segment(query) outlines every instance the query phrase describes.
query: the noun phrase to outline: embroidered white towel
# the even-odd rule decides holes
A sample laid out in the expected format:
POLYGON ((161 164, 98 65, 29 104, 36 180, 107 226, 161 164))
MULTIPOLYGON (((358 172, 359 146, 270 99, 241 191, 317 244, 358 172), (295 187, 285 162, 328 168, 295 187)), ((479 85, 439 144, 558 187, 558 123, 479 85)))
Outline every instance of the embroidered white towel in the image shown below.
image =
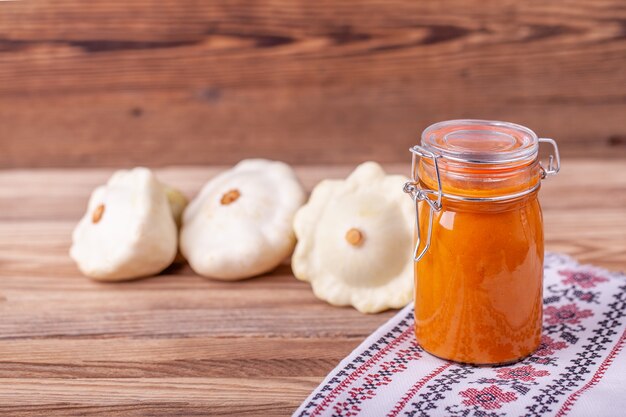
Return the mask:
POLYGON ((329 416, 451 416, 474 417, 519 416, 546 417, 626 416, 626 354, 621 349, 626 339, 626 276, 586 265, 581 265, 564 255, 548 254, 545 261, 544 288, 544 324, 542 344, 533 355, 511 366, 497 367, 478 367, 457 364, 436 358, 423 351, 415 342, 413 326, 413 308, 410 304, 370 336, 335 368, 295 412, 294 416, 310 417, 329 416))

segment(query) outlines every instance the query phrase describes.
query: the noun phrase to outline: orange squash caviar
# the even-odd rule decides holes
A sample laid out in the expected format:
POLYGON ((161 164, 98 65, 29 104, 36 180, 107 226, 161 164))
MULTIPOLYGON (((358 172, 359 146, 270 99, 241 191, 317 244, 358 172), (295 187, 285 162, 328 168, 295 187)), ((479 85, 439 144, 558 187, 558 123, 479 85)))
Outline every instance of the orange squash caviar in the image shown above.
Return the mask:
POLYGON ((538 162, 538 139, 532 131, 517 125, 495 122, 461 120, 436 124, 427 129, 422 137, 422 148, 438 158, 438 173, 432 158, 422 157, 417 168, 416 185, 423 190, 431 190, 425 197, 435 201, 438 189, 437 174, 441 181, 441 197, 439 210, 433 210, 430 245, 426 246, 431 207, 425 200, 418 203, 418 214, 421 237, 416 253, 424 254, 415 264, 415 332, 418 343, 428 352, 438 357, 464 363, 479 364, 501 364, 514 362, 532 353, 540 345, 542 318, 542 287, 544 246, 542 214, 538 198, 540 181, 545 172, 538 162))

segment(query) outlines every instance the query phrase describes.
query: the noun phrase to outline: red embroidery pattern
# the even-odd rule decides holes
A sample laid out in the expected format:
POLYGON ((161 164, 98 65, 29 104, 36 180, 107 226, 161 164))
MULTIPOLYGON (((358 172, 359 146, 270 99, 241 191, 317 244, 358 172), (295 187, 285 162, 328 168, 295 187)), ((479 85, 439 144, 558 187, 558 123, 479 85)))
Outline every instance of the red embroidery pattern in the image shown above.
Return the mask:
POLYGON ((459 392, 461 393, 459 394, 467 399, 462 401, 464 405, 471 406, 478 406, 488 410, 498 409, 502 407, 502 403, 514 402, 517 398, 516 394, 512 392, 503 392, 497 385, 492 385, 479 390, 472 388, 459 392))
POLYGON ((439 367, 425 377, 418 381, 401 399, 392 410, 388 413, 387 417, 396 417, 405 407, 408 403, 415 395, 426 383, 439 374, 451 366, 453 363, 449 362, 439 367))
POLYGON ((512 379, 527 382, 535 381, 535 378, 549 375, 550 372, 543 370, 537 370, 530 365, 511 368, 506 368, 500 369, 496 371, 498 378, 511 380, 512 379))
POLYGON ((561 281, 565 285, 569 284, 573 284, 586 289, 595 287, 599 283, 607 282, 609 280, 601 276, 584 271, 564 270, 558 272, 559 274, 567 277, 561 281))
POLYGON ((549 325, 556 325, 564 323, 571 324, 580 324, 580 320, 594 315, 590 309, 580 310, 576 304, 572 303, 559 307, 549 306, 544 309, 544 314, 546 315, 545 322, 549 325))
POLYGON ((408 361, 418 360, 422 356, 420 352, 421 348, 414 342, 411 349, 401 349, 391 361, 383 362, 375 373, 371 373, 366 376, 362 384, 349 390, 347 400, 338 402, 334 406, 335 415, 340 416, 350 417, 355 415, 362 410, 361 406, 367 400, 374 398, 378 388, 388 385, 393 381, 392 376, 397 373, 404 372, 407 368, 408 361))
POLYGON ((535 350, 534 356, 546 356, 553 355, 556 350, 560 350, 565 348, 569 345, 562 341, 555 342, 553 338, 547 335, 543 335, 541 339, 541 343, 536 352, 535 350))

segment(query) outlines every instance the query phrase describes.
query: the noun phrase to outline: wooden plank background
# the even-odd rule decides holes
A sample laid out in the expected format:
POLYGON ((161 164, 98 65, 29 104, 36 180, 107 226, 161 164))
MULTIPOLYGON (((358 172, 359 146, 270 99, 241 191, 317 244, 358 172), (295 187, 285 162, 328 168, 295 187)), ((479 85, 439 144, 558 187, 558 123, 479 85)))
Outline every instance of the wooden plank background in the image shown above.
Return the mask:
POLYGON ((0 3, 0 167, 99 166, 233 163, 246 156, 264 156, 299 163, 351 163, 371 158, 384 162, 407 160, 407 148, 425 126, 438 120, 467 117, 508 120, 528 125, 544 136, 557 138, 565 156, 626 157, 626 3, 622 0, 449 0, 437 1, 415 0, 234 0, 212 1, 184 0, 21 0, 0 3))

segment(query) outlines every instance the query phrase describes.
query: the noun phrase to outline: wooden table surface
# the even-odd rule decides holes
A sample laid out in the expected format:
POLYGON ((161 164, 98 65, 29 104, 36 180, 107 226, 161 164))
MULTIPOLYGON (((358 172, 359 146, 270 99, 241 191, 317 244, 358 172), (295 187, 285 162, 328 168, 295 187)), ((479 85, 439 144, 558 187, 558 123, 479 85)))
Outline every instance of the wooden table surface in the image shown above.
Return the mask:
MULTIPOLYGON (((394 313, 362 315, 352 309, 333 307, 315 299, 308 285, 294 279, 287 264, 269 275, 241 282, 227 283, 202 279, 185 266, 169 270, 157 277, 127 283, 109 284, 93 282, 81 276, 67 255, 71 231, 84 209, 91 189, 106 180, 112 170, 0 170, 0 414, 15 416, 67 416, 91 414, 135 416, 248 415, 288 415, 344 356, 394 313)), ((581 260, 617 270, 626 269, 626 161, 566 160, 560 175, 546 182, 541 194, 545 218, 547 250, 566 252, 581 260)), ((159 169, 159 176, 192 196, 218 168, 184 168, 159 169)), ((323 177, 342 177, 351 167, 298 167, 297 171, 308 189, 323 177)), ((389 166, 390 171, 407 173, 407 165, 389 166)))

